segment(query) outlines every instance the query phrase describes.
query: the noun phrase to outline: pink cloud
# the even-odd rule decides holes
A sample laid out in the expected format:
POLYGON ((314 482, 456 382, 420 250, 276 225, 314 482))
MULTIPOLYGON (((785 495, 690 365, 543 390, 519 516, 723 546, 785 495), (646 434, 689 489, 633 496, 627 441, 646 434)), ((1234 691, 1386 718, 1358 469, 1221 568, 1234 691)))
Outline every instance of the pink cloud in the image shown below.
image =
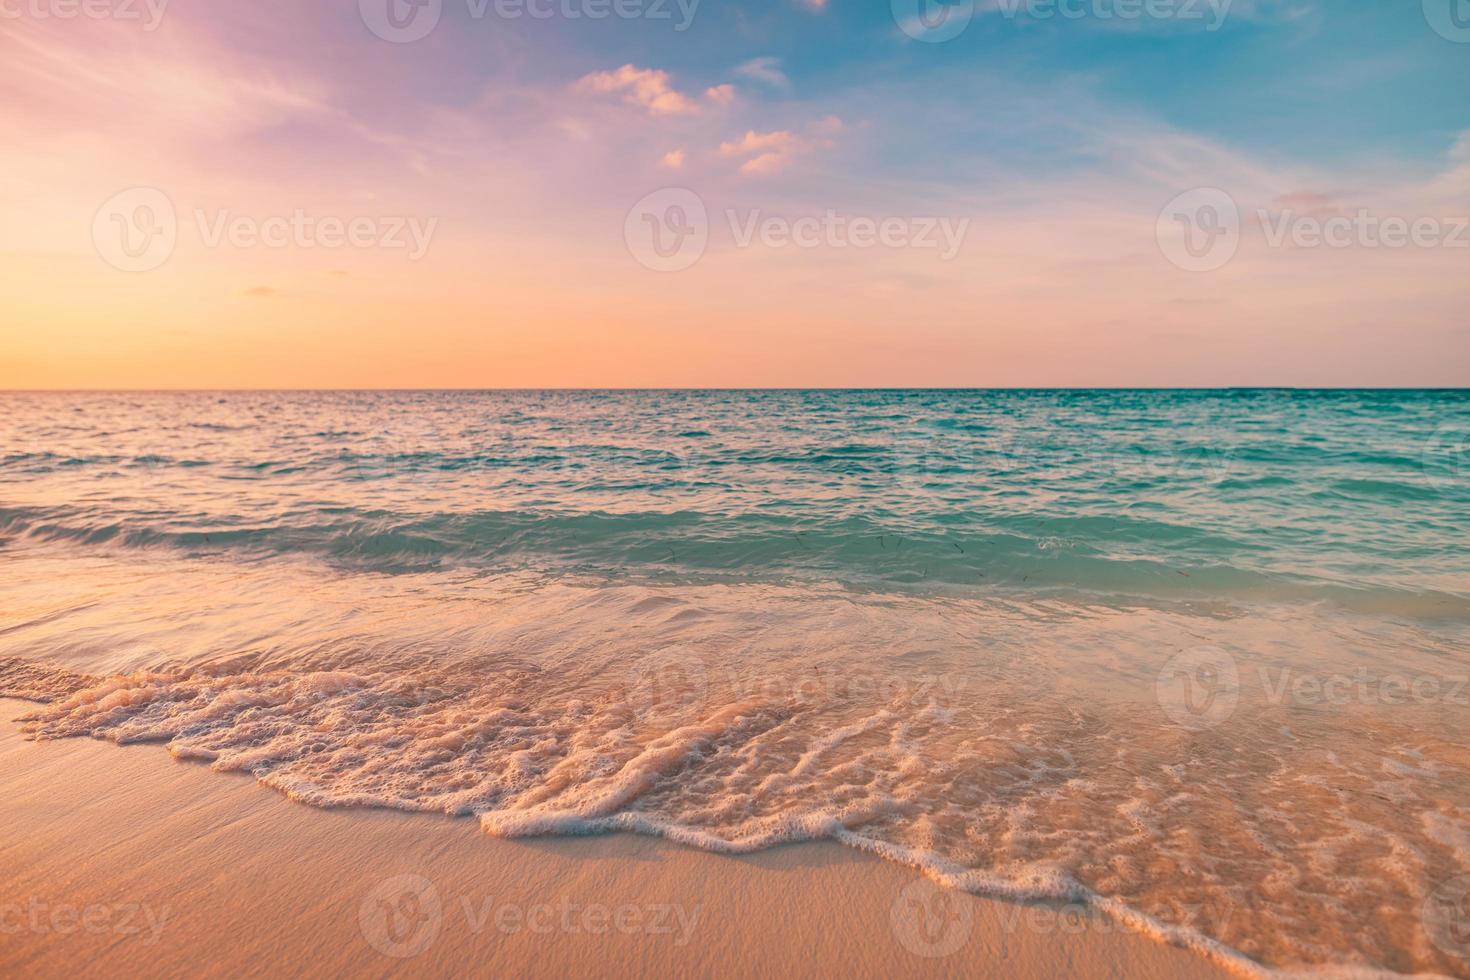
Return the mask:
POLYGON ((722 106, 729 105, 734 101, 735 91, 733 86, 727 83, 708 88, 705 92, 706 98, 715 103, 722 106))
POLYGON ((621 94, 626 103, 637 106, 656 116, 697 113, 699 107, 695 101, 671 86, 669 72, 656 69, 642 69, 628 63, 615 70, 590 73, 579 80, 575 86, 580 90, 600 94, 621 94))
POLYGON ((720 147, 721 155, 732 156, 767 150, 779 149, 784 150, 792 146, 796 142, 796 138, 788 129, 763 133, 752 130, 747 132, 739 140, 723 142, 720 147))
POLYGON ((750 130, 737 140, 723 142, 720 146, 720 155, 728 157, 746 157, 739 171, 748 174, 770 174, 782 170, 797 157, 819 149, 831 149, 835 144, 835 137, 845 126, 837 116, 829 116, 805 126, 804 133, 799 135, 789 130, 776 130, 764 132, 750 130))

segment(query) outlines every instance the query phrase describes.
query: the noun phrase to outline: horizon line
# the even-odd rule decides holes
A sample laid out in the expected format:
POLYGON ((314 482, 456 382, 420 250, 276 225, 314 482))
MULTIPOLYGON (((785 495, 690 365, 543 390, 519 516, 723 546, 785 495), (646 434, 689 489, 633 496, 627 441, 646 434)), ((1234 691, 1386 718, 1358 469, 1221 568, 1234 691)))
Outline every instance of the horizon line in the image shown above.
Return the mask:
POLYGON ((1149 385, 1070 385, 890 386, 541 386, 495 387, 378 386, 356 387, 116 387, 0 388, 0 394, 120 394, 211 393, 434 393, 607 392, 905 392, 1017 392, 1166 391, 1229 392, 1258 391, 1329 392, 1468 392, 1470 385, 1190 385, 1171 386, 1149 385))

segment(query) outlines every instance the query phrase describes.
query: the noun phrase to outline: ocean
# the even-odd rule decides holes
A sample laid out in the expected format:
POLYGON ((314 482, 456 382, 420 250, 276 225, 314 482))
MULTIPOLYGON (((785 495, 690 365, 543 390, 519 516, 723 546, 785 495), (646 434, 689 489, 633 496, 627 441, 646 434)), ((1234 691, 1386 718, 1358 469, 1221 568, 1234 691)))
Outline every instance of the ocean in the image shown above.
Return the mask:
POLYGON ((5 393, 0 403, 0 695, 36 700, 27 734, 153 743, 321 807, 381 807, 466 816, 496 836, 636 831, 730 854, 826 838, 917 867, 949 886, 1014 900, 1072 903, 1236 969, 1351 968, 1470 974, 1470 391, 735 391, 5 393))

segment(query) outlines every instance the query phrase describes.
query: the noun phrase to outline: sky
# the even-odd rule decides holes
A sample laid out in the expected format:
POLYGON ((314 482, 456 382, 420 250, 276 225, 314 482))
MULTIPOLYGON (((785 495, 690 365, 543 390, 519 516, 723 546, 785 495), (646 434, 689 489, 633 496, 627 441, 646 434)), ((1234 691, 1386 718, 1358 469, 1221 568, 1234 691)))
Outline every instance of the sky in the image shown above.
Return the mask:
POLYGON ((1466 386, 1470 370, 1470 0, 881 0, 0 0, 0 388, 1154 386, 1466 386))

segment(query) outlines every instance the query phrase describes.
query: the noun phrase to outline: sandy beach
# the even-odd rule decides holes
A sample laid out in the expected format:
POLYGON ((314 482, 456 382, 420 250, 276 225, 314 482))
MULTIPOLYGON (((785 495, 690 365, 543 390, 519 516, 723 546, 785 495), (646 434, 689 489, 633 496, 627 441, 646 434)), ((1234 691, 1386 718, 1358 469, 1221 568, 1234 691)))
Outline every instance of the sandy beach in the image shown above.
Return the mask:
POLYGON ((247 778, 176 761, 157 745, 122 747, 85 739, 29 743, 14 723, 31 705, 0 700, 0 815, 0 973, 38 977, 72 975, 80 966, 103 975, 385 975, 614 976, 669 975, 1198 977, 1224 975, 1188 952, 1156 944, 1109 923, 1042 906, 1017 906, 938 890, 910 870, 833 844, 801 844, 734 859, 632 835, 569 839, 497 840, 482 834, 475 821, 377 811, 323 811, 299 805, 247 778))

